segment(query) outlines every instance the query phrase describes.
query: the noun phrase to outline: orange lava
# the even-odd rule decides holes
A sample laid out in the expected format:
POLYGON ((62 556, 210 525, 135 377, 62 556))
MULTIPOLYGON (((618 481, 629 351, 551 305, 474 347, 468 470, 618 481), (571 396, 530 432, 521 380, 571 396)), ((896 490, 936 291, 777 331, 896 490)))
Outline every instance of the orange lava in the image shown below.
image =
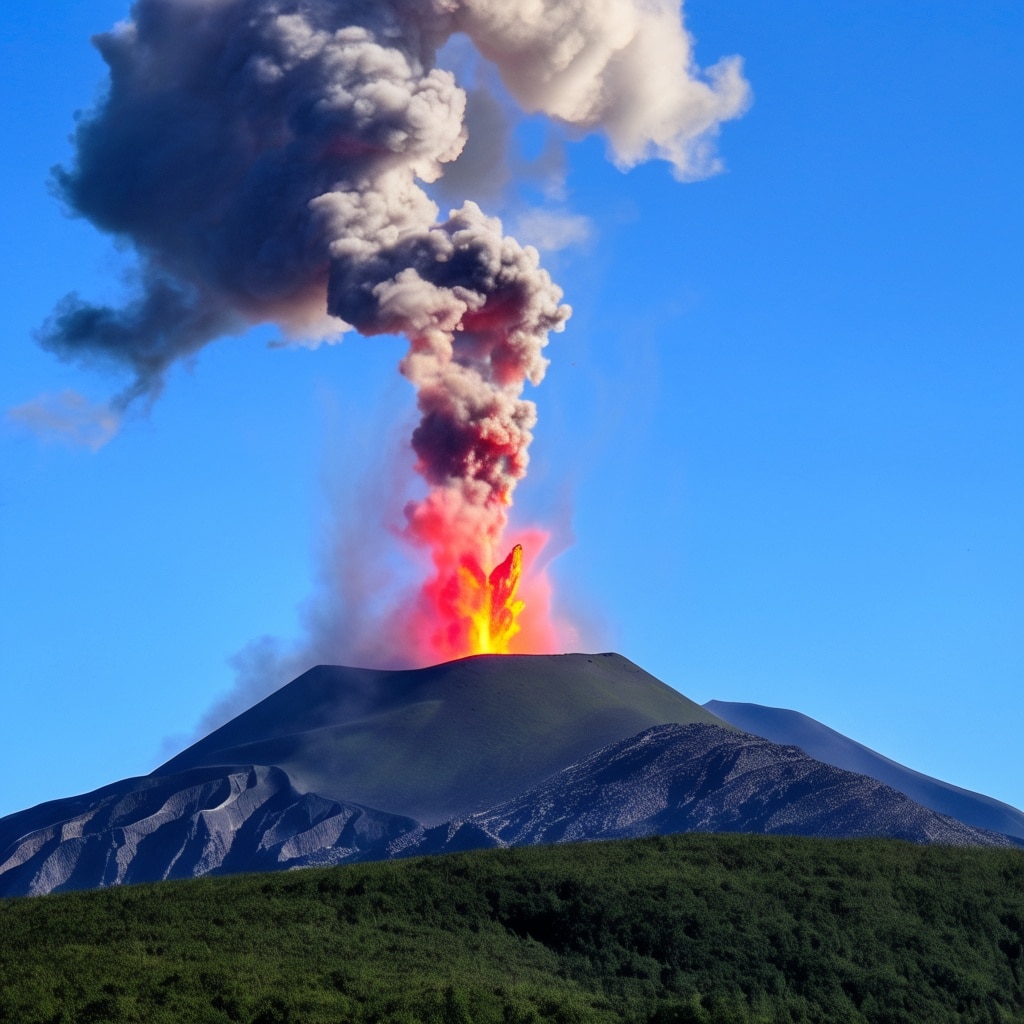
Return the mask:
POLYGON ((509 653, 511 641, 521 629, 517 619, 526 604, 516 596, 522 572, 522 545, 516 544, 506 558, 487 575, 473 556, 464 556, 451 582, 454 592, 449 595, 453 611, 467 623, 466 644, 470 654, 490 653, 499 654, 509 653))
POLYGON ((482 509, 463 502, 448 489, 436 488, 421 502, 406 509, 409 539, 429 550, 434 571, 422 585, 417 599, 396 609, 395 627, 416 663, 432 664, 479 654, 550 654, 564 647, 563 626, 551 616, 551 585, 544 560, 537 561, 549 539, 546 531, 537 528, 517 529, 502 543, 506 525, 503 507, 482 509), (497 561, 493 552, 507 549, 512 548, 503 560, 497 561))

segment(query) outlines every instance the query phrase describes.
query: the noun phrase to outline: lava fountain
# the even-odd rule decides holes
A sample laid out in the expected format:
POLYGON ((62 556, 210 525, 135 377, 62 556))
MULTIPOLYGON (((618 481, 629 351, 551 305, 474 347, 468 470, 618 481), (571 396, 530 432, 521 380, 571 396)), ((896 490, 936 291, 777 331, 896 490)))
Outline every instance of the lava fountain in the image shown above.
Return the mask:
POLYGON ((467 553, 461 560, 456 572, 446 580, 438 596, 443 619, 455 620, 455 630, 449 629, 449 641, 454 640, 456 645, 467 647, 471 653, 508 653, 510 643, 519 631, 518 617, 526 603, 516 597, 522 570, 522 546, 517 544, 503 561, 487 574, 473 556, 467 553))

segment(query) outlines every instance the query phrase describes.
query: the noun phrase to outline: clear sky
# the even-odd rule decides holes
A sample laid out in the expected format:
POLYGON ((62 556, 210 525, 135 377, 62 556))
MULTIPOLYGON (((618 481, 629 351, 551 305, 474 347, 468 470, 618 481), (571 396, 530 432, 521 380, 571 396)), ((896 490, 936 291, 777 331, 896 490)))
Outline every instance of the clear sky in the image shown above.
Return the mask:
MULTIPOLYGON (((566 243, 543 257, 575 311, 564 333, 552 337, 548 378, 530 394, 540 408, 530 472, 516 493, 516 521, 549 526, 562 550, 551 566, 559 612, 579 625, 579 648, 620 652, 695 700, 747 701, 799 710, 912 768, 1024 808, 1020 724, 1024 718, 1024 207, 1021 196, 1024 11, 1016 0, 851 0, 726 4, 692 0, 685 11, 700 65, 739 53, 755 97, 747 114, 724 125, 717 143, 724 173, 684 185, 656 161, 623 174, 608 161, 601 137, 568 140, 562 194, 478 189, 471 196, 537 243, 558 223, 566 243), (524 209, 529 198, 549 213, 544 222, 524 209)), ((389 559, 414 411, 412 389, 396 372, 402 340, 356 337, 317 350, 268 347, 276 332, 268 327, 214 344, 171 372, 164 395, 97 449, 39 437, 8 418, 0 428, 0 584, 2 588, 0 814, 147 772, 188 742, 211 709, 234 691, 238 662, 299 642, 337 537, 389 559)), ((60 361, 36 346, 32 334, 66 293, 113 300, 129 257, 83 220, 69 219, 46 189, 51 166, 70 160, 74 111, 91 106, 106 70, 87 40, 128 13, 123 0, 79 0, 61 5, 5 5, 0 13, 4 297, 3 410, 69 388, 102 403, 125 381, 60 361)), ((543 127, 531 121, 517 132, 524 157, 536 156, 543 127)))

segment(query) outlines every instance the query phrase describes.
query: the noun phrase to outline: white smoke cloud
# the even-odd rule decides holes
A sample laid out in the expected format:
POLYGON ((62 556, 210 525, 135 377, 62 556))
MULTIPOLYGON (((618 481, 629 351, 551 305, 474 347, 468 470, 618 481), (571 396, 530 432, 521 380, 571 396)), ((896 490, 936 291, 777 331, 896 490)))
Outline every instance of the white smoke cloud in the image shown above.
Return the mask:
POLYGON ((470 36, 482 54, 496 64, 508 89, 526 111, 543 113, 584 129, 600 129, 607 135, 615 161, 624 168, 653 157, 669 161, 680 179, 702 178, 721 169, 711 143, 720 123, 743 114, 751 97, 737 57, 726 58, 703 72, 694 64, 691 40, 682 23, 680 5, 674 0, 536 0, 521 5, 494 0, 465 0, 455 16, 458 26, 470 36))

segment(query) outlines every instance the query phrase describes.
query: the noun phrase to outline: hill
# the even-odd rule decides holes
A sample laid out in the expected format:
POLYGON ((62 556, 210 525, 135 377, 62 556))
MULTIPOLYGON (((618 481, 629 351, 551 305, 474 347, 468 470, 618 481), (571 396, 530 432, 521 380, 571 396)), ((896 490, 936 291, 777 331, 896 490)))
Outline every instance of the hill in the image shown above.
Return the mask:
POLYGON ((816 760, 878 780, 907 795, 918 804, 976 827, 996 831, 1024 841, 1024 812, 992 798, 925 775, 890 759, 799 712, 755 704, 713 700, 702 705, 709 711, 740 729, 778 743, 798 746, 816 760))
POLYGON ((893 842, 693 834, 681 836, 491 851, 267 875, 256 874, 0 901, 0 1021, 33 1024, 66 1021, 352 1024, 609 1024, 621 1021, 656 1024, 999 1024, 1024 1019, 1024 851, 929 847, 893 842))
POLYGON ((841 838, 881 837, 947 845, 1010 846, 1012 841, 1000 834, 981 830, 932 811, 876 780, 817 761, 796 747, 777 745, 758 737, 703 724, 658 726, 609 746, 549 778, 538 787, 506 803, 472 816, 464 822, 504 846, 673 834, 683 832, 735 832, 841 838))

